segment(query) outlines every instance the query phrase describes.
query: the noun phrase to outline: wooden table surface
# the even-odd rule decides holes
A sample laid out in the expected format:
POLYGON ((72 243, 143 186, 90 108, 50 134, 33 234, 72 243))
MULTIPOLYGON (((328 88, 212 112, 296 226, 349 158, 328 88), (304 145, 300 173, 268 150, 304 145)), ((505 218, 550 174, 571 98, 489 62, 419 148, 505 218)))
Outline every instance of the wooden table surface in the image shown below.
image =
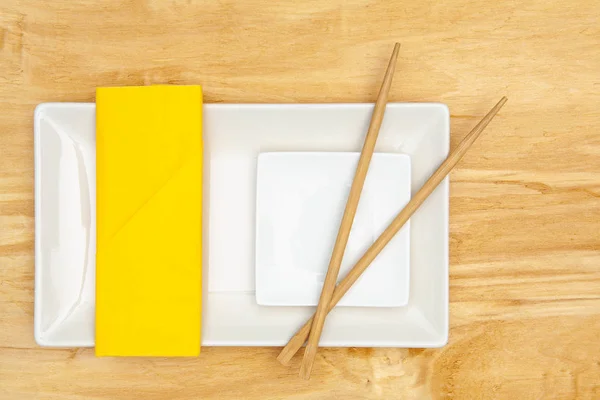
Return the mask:
POLYGON ((600 4, 597 0, 453 1, 379 1, 359 0, 248 2, 187 0, 65 1, 3 0, 0 5, 0 399, 363 399, 479 398, 483 399, 600 398, 600 161, 600 4), (371 102, 375 99, 394 40, 403 43, 390 101, 438 101, 449 104, 453 147, 503 94, 510 100, 451 176, 450 247, 450 341, 443 349, 321 349, 310 382, 298 378, 299 359, 288 369, 276 363, 277 348, 204 348, 199 359, 96 359, 91 349, 51 349, 38 347, 33 338, 34 220, 32 115, 37 103, 52 101, 94 102, 95 87, 103 85, 203 84, 206 102, 371 102))

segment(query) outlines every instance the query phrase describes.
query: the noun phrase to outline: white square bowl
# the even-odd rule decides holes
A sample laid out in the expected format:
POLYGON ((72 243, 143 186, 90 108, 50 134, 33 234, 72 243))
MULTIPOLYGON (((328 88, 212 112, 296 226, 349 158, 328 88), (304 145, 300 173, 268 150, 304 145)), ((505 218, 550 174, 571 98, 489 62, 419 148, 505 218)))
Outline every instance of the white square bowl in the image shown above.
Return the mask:
MULTIPOLYGON (((207 346, 282 346, 314 311, 314 307, 268 307, 257 305, 255 298, 254 263, 256 168, 258 153, 277 151, 313 151, 360 152, 373 108, 373 104, 297 104, 273 105, 209 104, 204 106, 203 136, 205 141, 203 231, 203 314, 202 345, 207 346)), ((95 103, 46 103, 37 107, 34 118, 35 176, 35 336, 38 343, 47 346, 80 347, 94 345, 95 161, 95 103)), ((412 347, 439 347, 447 342, 448 329, 448 178, 432 194, 410 220, 410 294, 407 306, 390 308, 338 307, 328 317, 320 344, 323 346, 412 347)), ((446 157, 449 149, 449 114, 446 105, 389 103, 376 147, 376 152, 408 154, 411 158, 411 193, 419 189, 446 157)))
MULTIPOLYGON (((258 159, 257 178, 256 231, 256 298, 259 305, 282 306, 317 306, 334 244, 359 158, 360 153, 294 152, 260 153, 258 159)), ((339 272, 338 281, 346 274, 410 199, 410 158, 404 154, 375 153, 372 158, 339 272)), ((391 307, 405 306, 408 301, 410 253, 409 240, 410 227, 408 222, 379 255, 338 304, 338 306, 391 307)))

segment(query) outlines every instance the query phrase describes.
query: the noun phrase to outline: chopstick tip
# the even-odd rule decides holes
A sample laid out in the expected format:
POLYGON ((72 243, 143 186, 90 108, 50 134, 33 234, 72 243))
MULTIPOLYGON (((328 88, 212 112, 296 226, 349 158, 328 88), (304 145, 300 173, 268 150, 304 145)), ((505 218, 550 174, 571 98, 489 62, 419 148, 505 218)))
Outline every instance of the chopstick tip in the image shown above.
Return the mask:
POLYGON ((396 42, 393 49, 391 59, 395 61, 398 58, 399 52, 401 45, 399 42, 396 42))
POLYGON ((505 96, 503 96, 498 102, 496 108, 497 106, 497 110, 498 110, 504 106, 504 105, 508 100, 509 99, 505 96))
POLYGON ((299 375, 303 380, 310 380, 310 370, 302 369, 301 368, 299 375))

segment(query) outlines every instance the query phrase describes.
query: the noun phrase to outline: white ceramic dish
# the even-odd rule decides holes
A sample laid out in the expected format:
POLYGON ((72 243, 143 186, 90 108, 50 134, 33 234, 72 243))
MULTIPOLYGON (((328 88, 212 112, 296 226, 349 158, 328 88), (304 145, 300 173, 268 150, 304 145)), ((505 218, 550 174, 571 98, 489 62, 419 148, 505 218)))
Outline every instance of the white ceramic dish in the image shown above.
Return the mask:
MULTIPOLYGON (((279 346, 284 344, 313 311, 315 307, 268 307, 258 305, 255 300, 254 261, 256 169, 258 153, 277 151, 316 151, 355 152, 360 151, 372 110, 373 104, 260 105, 210 104, 204 106, 205 168, 204 172, 203 315, 202 345, 207 346, 279 346)), ((36 243, 35 248, 35 338, 40 345, 77 347, 94 346, 95 158, 95 104, 47 103, 37 107, 34 118, 36 243)), ((448 185, 447 178, 412 217, 410 229, 410 294, 407 306, 390 308, 341 307, 333 310, 327 321, 321 341, 322 346, 406 347, 437 347, 446 344, 448 331, 448 185)), ((449 112, 443 104, 391 104, 387 108, 376 148, 377 152, 408 154, 411 158, 411 187, 413 194, 446 157, 449 149, 449 112)))
MULTIPOLYGON (((318 302, 329 261, 358 161, 360 153, 294 152, 275 152, 259 154, 257 172, 256 239, 256 297, 259 305, 282 306, 315 306, 318 302)), ((339 273, 341 280, 410 199, 410 158, 404 154, 389 154, 375 153, 372 159, 339 273)), ((409 223, 392 240, 340 302, 340 306, 397 307, 407 305, 409 290, 409 223)))

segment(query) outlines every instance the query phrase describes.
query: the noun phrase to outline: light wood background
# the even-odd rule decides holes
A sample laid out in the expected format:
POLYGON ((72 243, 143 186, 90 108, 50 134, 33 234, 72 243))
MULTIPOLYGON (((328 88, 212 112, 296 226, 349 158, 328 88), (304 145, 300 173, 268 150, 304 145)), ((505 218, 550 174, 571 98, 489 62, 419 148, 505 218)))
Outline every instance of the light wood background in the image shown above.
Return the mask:
POLYGON ((600 4, 597 0, 451 1, 387 1, 351 0, 309 1, 89 0, 67 1, 3 0, 0 4, 0 399, 427 399, 542 399, 600 399, 600 4), (391 101, 440 101, 450 105, 453 146, 503 94, 510 100, 451 177, 450 342, 439 350, 373 349, 331 349, 319 351, 311 382, 298 379, 298 357, 290 370, 276 363, 277 348, 205 348, 198 359, 96 359, 90 349, 42 349, 33 340, 34 219, 32 113, 37 103, 51 101, 93 101, 96 85, 140 85, 154 83, 203 84, 206 102, 367 102, 375 99, 394 40, 402 45, 391 101))

